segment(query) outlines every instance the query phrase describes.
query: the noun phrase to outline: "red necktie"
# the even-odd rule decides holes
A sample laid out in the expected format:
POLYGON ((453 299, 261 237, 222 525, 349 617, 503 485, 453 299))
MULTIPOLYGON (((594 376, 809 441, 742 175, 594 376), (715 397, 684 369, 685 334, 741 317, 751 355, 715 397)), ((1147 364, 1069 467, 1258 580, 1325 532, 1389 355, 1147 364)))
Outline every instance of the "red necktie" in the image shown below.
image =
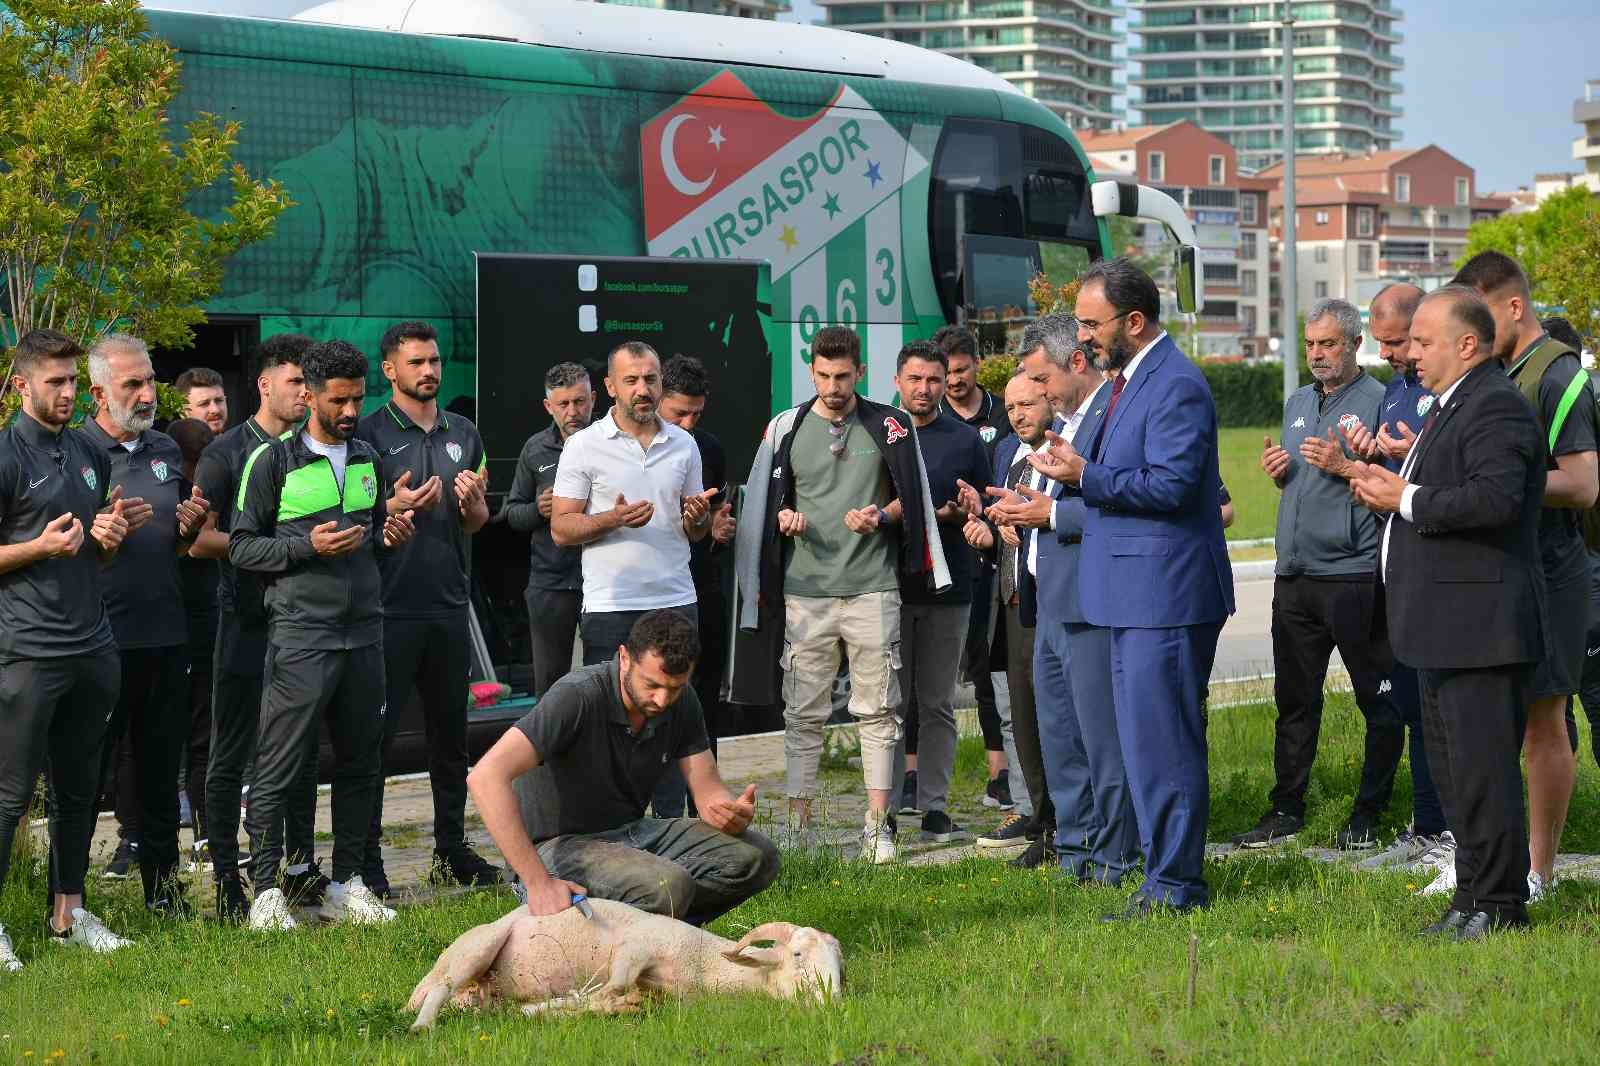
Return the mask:
POLYGON ((1120 370, 1113 380, 1113 386, 1108 408, 1099 433, 1094 454, 1098 458, 1105 441, 1118 401, 1126 383, 1126 379, 1120 370))

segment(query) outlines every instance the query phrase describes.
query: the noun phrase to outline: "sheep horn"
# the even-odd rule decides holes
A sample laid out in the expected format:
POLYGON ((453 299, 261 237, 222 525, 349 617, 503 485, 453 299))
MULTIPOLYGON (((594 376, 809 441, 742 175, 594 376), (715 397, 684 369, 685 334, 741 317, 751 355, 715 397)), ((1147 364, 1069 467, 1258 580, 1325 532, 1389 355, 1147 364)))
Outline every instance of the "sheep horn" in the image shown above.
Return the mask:
POLYGON ((799 927, 789 922, 771 922, 762 924, 748 931, 726 954, 735 954, 747 948, 754 943, 770 940, 779 945, 787 945, 790 940, 799 927))

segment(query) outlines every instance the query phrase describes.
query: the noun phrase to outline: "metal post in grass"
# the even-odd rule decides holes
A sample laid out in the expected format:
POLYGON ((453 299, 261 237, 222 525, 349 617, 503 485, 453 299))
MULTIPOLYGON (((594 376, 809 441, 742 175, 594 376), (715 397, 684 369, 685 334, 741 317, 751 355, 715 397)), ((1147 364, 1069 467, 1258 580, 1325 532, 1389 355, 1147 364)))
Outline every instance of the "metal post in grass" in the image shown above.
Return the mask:
POLYGON ((1291 4, 1286 0, 1283 5, 1282 34, 1283 57, 1282 63, 1283 99, 1283 214, 1281 283, 1280 287, 1283 371, 1283 393, 1286 401, 1298 388, 1298 363, 1300 344, 1297 313, 1297 273, 1295 117, 1293 14, 1291 4))

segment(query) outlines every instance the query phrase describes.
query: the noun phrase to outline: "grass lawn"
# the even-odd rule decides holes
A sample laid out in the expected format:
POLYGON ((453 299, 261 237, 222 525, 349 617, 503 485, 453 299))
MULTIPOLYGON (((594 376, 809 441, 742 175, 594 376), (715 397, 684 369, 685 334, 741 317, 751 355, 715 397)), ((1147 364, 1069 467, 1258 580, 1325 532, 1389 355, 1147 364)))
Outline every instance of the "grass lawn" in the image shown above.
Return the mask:
POLYGON ((1273 537, 1280 492, 1261 471, 1259 462, 1264 435, 1277 435, 1279 426, 1268 427, 1222 428, 1219 433, 1219 459, 1221 476, 1234 501, 1236 516, 1234 525, 1225 532, 1230 540, 1273 537))
MULTIPOLYGON (((443 947, 468 926, 493 919, 512 905, 506 894, 481 893, 403 910, 398 922, 380 929, 324 928, 262 937, 200 921, 164 929, 144 918, 132 885, 110 890, 96 904, 115 928, 131 930, 140 943, 109 958, 46 950, 40 939, 40 881, 22 870, 0 898, 0 914, 29 966, 20 976, 0 975, 0 1062, 199 1063, 872 1063, 1329 1062, 1592 1061, 1600 1034, 1594 949, 1600 885, 1570 880, 1534 911, 1536 929, 1477 946, 1425 943, 1414 936, 1442 907, 1416 897, 1414 876, 1362 874, 1304 859, 1254 856, 1210 864, 1215 906, 1198 916, 1162 918, 1134 928, 1102 925, 1098 914, 1120 908, 1124 892, 1076 887, 1054 874, 1024 874, 978 858, 938 867, 863 868, 823 857, 789 857, 778 885, 716 924, 728 936, 762 920, 787 920, 828 929, 844 943, 849 989, 841 1002, 826 1010, 753 999, 662 1001, 639 1016, 562 1018, 533 1022, 513 1013, 445 1014, 434 1033, 411 1037, 403 1001, 443 947), (1193 1006, 1189 1006, 1187 954, 1191 931, 1198 940, 1193 1006)), ((1260 812, 1270 773, 1271 708, 1218 709, 1212 721, 1214 836, 1221 838, 1248 825, 1260 812)), ((1312 788, 1311 843, 1326 843, 1346 813, 1358 769, 1360 722, 1346 698, 1330 705, 1312 788)), ((1565 849, 1600 852, 1600 785, 1586 751, 1565 849)), ((968 741, 962 749, 958 790, 978 787, 982 754, 968 741)), ((1391 828, 1403 822, 1408 779, 1403 765, 1391 828)))

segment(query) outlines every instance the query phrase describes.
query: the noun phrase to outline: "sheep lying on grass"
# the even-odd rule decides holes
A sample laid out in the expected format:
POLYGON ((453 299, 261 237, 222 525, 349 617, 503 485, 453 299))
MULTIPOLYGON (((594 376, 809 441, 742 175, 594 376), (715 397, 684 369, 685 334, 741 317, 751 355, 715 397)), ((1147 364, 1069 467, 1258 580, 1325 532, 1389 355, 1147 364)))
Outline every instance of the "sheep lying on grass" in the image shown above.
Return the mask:
POLYGON ((573 907, 552 916, 534 917, 521 906, 494 922, 469 929, 452 943, 414 990, 406 1009, 419 1011, 413 1030, 431 1028, 446 999, 459 1008, 476 1008, 504 1002, 519 1003, 529 1016, 554 1011, 627 1012, 637 1010, 647 993, 691 994, 754 991, 785 1000, 808 994, 822 1002, 843 992, 842 952, 838 940, 824 932, 787 923, 766 923, 751 930, 736 943, 675 919, 612 901, 592 900, 592 922, 573 907), (770 940, 772 948, 754 946, 770 940))

